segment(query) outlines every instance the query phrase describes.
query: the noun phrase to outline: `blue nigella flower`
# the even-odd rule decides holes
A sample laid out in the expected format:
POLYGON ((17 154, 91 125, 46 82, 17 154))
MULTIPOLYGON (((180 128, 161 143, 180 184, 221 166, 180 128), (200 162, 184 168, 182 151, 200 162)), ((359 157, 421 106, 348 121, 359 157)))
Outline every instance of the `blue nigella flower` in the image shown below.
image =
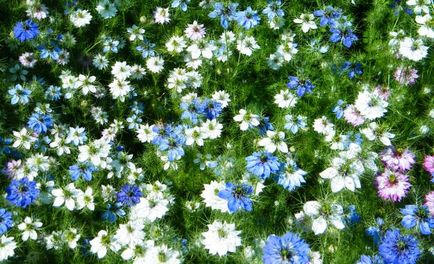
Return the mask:
POLYGON ((268 130, 274 130, 274 128, 272 124, 269 120, 271 118, 267 117, 264 117, 260 119, 260 122, 258 126, 259 132, 259 133, 261 136, 265 135, 268 130))
POLYGON ((430 216, 429 212, 428 207, 424 205, 420 206, 414 205, 406 205, 405 208, 400 209, 400 211, 404 216, 401 223, 405 229, 411 229, 418 225, 419 230, 422 235, 431 235, 431 228, 434 228, 434 218, 430 216))
POLYGON ((38 134, 45 133, 53 126, 53 121, 51 115, 47 114, 35 113, 33 113, 30 117, 27 124, 29 128, 31 128, 34 132, 38 134))
POLYGON ((261 179, 265 179, 269 177, 271 175, 270 174, 278 172, 281 164, 280 163, 277 158, 270 153, 268 152, 262 151, 264 152, 255 152, 250 156, 246 158, 247 166, 246 164, 246 169, 251 173, 261 178, 261 179))
POLYGON ((362 255, 356 264, 384 264, 384 263, 380 256, 376 255, 372 256, 362 255))
POLYGON ((34 202, 38 197, 40 192, 35 181, 31 181, 26 177, 17 180, 13 180, 10 184, 6 189, 7 194, 6 199, 13 204, 20 207, 25 208, 34 202))
POLYGON ((79 180, 77 179, 81 177, 86 181, 91 181, 92 179, 92 173, 96 171, 96 169, 93 165, 89 164, 85 164, 81 163, 83 164, 75 164, 69 167, 69 173, 71 177, 71 180, 74 181, 79 180))
POLYGON ((188 6, 188 5, 190 2, 190 0, 173 0, 171 6, 173 8, 177 8, 178 6, 181 10, 185 12, 187 10, 188 6))
POLYGON ((201 102, 199 100, 195 100, 195 106, 197 110, 197 112, 201 114, 206 118, 212 120, 217 118, 221 113, 223 109, 222 110, 222 105, 220 102, 208 99, 206 99, 201 102))
POLYGON ((343 107, 344 103, 344 101, 340 99, 339 99, 337 103, 333 109, 332 112, 335 113, 337 119, 341 119, 343 117, 344 113, 343 107))
POLYGON ((226 30, 229 26, 229 22, 235 19, 237 12, 238 3, 232 3, 227 6, 220 2, 218 2, 214 4, 214 10, 208 15, 211 19, 212 18, 220 17, 220 25, 226 30))
POLYGON ((27 89, 26 89, 19 84, 17 84, 13 87, 11 87, 8 91, 8 92, 11 97, 11 104, 13 105, 18 103, 21 104, 27 104, 29 101, 29 97, 31 93, 31 91, 27 89))
POLYGON ((269 21, 273 20, 276 17, 282 17, 284 16, 284 12, 282 8, 282 2, 279 0, 271 0, 273 1, 267 0, 268 3, 266 7, 263 11, 262 13, 266 15, 269 21))
POLYGON ((54 101, 58 101, 61 97, 62 96, 62 92, 61 87, 52 85, 50 86, 49 86, 45 92, 45 98, 48 100, 54 101))
POLYGON ((385 264, 415 264, 420 256, 419 242, 414 236, 408 235, 401 235, 398 229, 388 230, 384 236, 381 243, 379 247, 379 254, 382 258, 385 264))
POLYGON ((168 160, 171 161, 179 160, 180 158, 184 156, 185 152, 184 151, 183 146, 185 142, 185 137, 183 133, 183 127, 179 125, 175 126, 167 125, 164 131, 165 133, 161 138, 158 143, 159 147, 159 150, 163 151, 167 151, 168 160))
POLYGON ((180 105, 180 107, 183 111, 181 115, 181 119, 184 120, 189 120, 193 125, 198 123, 198 111, 196 108, 196 101, 199 101, 197 100, 196 99, 189 103, 185 102, 181 102, 180 105))
POLYGON ((281 171, 278 176, 277 182, 282 186, 289 191, 292 191, 301 186, 302 183, 306 183, 305 182, 304 176, 308 173, 307 172, 299 168, 298 167, 295 161, 291 159, 286 162, 282 167, 281 171))
POLYGON ((374 244, 376 244, 376 245, 380 242, 381 238, 381 228, 384 223, 383 219, 381 218, 377 218, 376 220, 376 224, 375 226, 371 226, 366 229, 366 231, 365 231, 368 236, 372 237, 374 244))
POLYGON ((288 77, 289 81, 287 84, 288 88, 293 89, 291 90, 296 90, 297 95, 300 97, 304 96, 307 93, 312 93, 312 90, 316 87, 309 81, 311 80, 302 80, 297 77, 293 76, 290 76, 288 77))
POLYGON ((249 29, 254 27, 259 24, 260 20, 260 16, 258 15, 257 11, 253 10, 250 6, 245 9, 247 10, 237 12, 236 17, 238 24, 246 29, 249 29))
POLYGON ((353 33, 352 29, 346 27, 342 29, 338 28, 331 28, 330 31, 332 34, 330 37, 330 42, 334 43, 341 42, 342 42, 345 47, 350 48, 353 44, 353 42, 357 41, 358 37, 353 33))
POLYGON ((141 53, 142 58, 146 58, 155 56, 156 55, 155 48, 156 44, 152 43, 146 39, 144 39, 142 45, 137 46, 136 49, 137 51, 141 53))
POLYGON ((263 250, 263 260, 264 264, 289 263, 305 264, 309 263, 309 255, 310 249, 308 244, 301 238, 296 234, 289 232, 281 237, 274 235, 270 235, 265 243, 263 250))
POLYGON ((4 234, 6 232, 12 227, 14 223, 12 218, 12 214, 8 211, 2 208, 0 208, 0 235, 4 234))
POLYGON ((286 115, 285 118, 286 123, 285 124, 284 128, 290 131, 294 134, 295 134, 301 129, 305 129, 307 125, 306 122, 306 117, 299 115, 296 117, 292 115, 286 115))
POLYGON ((328 25, 329 26, 334 27, 335 25, 335 20, 341 17, 342 13, 343 12, 339 9, 335 9, 335 8, 331 6, 328 6, 324 9, 326 10, 317 10, 313 12, 313 15, 320 18, 320 26, 323 27, 328 25))
POLYGON ((349 225, 355 224, 361 221, 361 217, 356 210, 356 206, 354 205, 350 205, 346 208, 346 212, 344 214, 346 223, 349 225))
POLYGON ((31 20, 30 19, 23 22, 18 22, 14 27, 13 31, 15 38, 16 38, 21 42, 22 42, 33 39, 37 37, 39 33, 39 30, 38 25, 31 20))
POLYGON ((229 182, 230 183, 226 183, 226 188, 218 193, 218 196, 228 201, 228 208, 231 213, 235 212, 239 210, 245 210, 249 212, 252 211, 252 202, 249 197, 253 192, 253 187, 247 184, 243 184, 235 185, 229 182))
POLYGON ((134 205, 139 203, 142 196, 142 193, 139 187, 135 185, 125 184, 117 194, 117 202, 124 206, 130 207, 134 205))
POLYGON ((108 203, 106 211, 103 212, 102 217, 103 221, 108 221, 106 222, 114 223, 117 219, 118 217, 122 217, 126 215, 126 212, 120 207, 123 206, 119 203, 117 203, 112 206, 113 205, 109 204, 108 203))
POLYGON ((358 75, 362 75, 363 73, 362 64, 357 62, 358 63, 354 63, 354 64, 348 61, 344 62, 344 63, 341 68, 341 72, 348 72, 348 77, 351 79, 355 78, 358 75))

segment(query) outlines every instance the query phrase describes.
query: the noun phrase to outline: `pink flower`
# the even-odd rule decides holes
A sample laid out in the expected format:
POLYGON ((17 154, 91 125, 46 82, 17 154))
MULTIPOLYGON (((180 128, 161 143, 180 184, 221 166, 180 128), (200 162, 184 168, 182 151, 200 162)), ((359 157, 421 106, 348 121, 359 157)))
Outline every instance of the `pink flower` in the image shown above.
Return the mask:
POLYGON ((395 150, 394 148, 387 148, 382 152, 380 157, 383 162, 387 168, 388 168, 395 171, 405 172, 411 169, 413 164, 415 163, 415 156, 412 152, 407 149, 403 150, 397 149, 399 150, 395 150))
POLYGON ((432 191, 425 196, 425 201, 424 206, 425 204, 428 208, 431 215, 434 216, 434 191, 432 191))
POLYGON ((434 156, 426 156, 424 160, 423 166, 426 171, 432 175, 434 175, 434 156))
POLYGON ((344 111, 344 117, 346 121, 354 126, 358 126, 364 123, 365 120, 364 119, 360 113, 354 106, 354 105, 349 104, 344 111))
POLYGON ((378 192, 378 194, 382 199, 397 202, 401 201, 407 194, 411 186, 409 182, 408 176, 399 172, 394 172, 387 169, 386 168, 385 172, 376 177, 376 181, 378 192))
POLYGON ((402 85, 413 85, 416 81, 419 76, 416 69, 406 69, 402 67, 398 67, 400 68, 397 68, 394 74, 394 77, 396 81, 397 81, 402 85))

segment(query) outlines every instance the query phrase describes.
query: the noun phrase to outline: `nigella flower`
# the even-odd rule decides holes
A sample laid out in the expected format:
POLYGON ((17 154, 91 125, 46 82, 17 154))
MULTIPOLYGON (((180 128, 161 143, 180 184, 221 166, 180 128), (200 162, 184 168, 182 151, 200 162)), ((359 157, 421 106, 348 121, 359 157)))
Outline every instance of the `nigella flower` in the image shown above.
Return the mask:
POLYGON ((285 124, 284 128, 291 131, 294 135, 295 134, 300 130, 304 130, 306 127, 307 126, 306 121, 306 117, 304 116, 299 115, 296 117, 292 115, 286 115, 285 118, 286 123, 285 124))
POLYGON ((432 191, 425 195, 425 201, 424 205, 427 206, 427 207, 429 211, 431 216, 434 216, 434 191, 432 191))
POLYGON ((384 264, 384 263, 380 256, 376 255, 372 256, 362 255, 356 264, 384 264))
POLYGON ((405 172, 411 169, 413 164, 415 163, 415 156, 410 150, 406 149, 405 150, 392 148, 393 147, 388 147, 390 148, 386 148, 381 154, 380 157, 381 161, 385 164, 385 166, 392 170, 396 171, 405 172))
POLYGON ((24 42, 24 41, 33 39, 37 37, 39 33, 39 29, 37 24, 32 21, 32 20, 29 19, 23 22, 18 22, 14 27, 13 31, 15 38, 17 38, 20 42, 24 42))
POLYGON ((78 180, 78 178, 82 177, 85 181, 89 181, 92 180, 92 173, 96 171, 96 168, 91 164, 86 164, 83 163, 79 164, 75 164, 69 167, 69 173, 71 177, 71 180, 74 181, 78 180))
POLYGON ((354 64, 348 61, 345 61, 341 68, 342 73, 343 72, 348 72, 348 77, 351 79, 355 78, 357 75, 361 75, 363 74, 362 65, 361 63, 354 63, 354 64))
POLYGON ((206 99, 201 102, 199 100, 195 100, 195 104, 196 106, 197 112, 201 114, 206 118, 211 120, 215 119, 221 114, 222 110, 222 105, 220 102, 212 100, 206 99))
POLYGON ((320 26, 323 27, 328 25, 332 27, 334 27, 335 23, 335 19, 336 19, 340 18, 341 14, 342 14, 340 9, 335 9, 335 8, 331 6, 327 6, 324 10, 317 10, 313 12, 313 15, 320 18, 320 26))
POLYGON ((401 235, 398 229, 388 230, 384 236, 382 242, 379 247, 379 255, 382 257, 385 264, 415 264, 419 257, 420 253, 419 244, 418 240, 414 237, 410 235, 401 235))
POLYGON ((26 177, 19 180, 13 180, 10 184, 6 189, 7 194, 6 199, 13 204, 20 207, 25 208, 34 202, 38 197, 40 192, 35 181, 31 181, 26 177))
POLYGON ((280 166, 280 162, 278 161, 277 157, 273 156, 271 153, 263 151, 264 152, 255 152, 250 156, 246 158, 247 166, 246 164, 246 169, 253 174, 261 178, 261 179, 265 179, 268 178, 273 172, 273 174, 279 171, 280 166))
POLYGON ((14 223, 12 217, 12 213, 2 208, 0 208, 0 235, 5 233, 7 231, 12 227, 14 223))
POLYGON ((142 196, 142 193, 139 187, 135 185, 125 184, 117 194, 117 202, 118 202, 124 206, 130 207, 134 205, 139 203, 142 196))
POLYGON ((35 113, 33 113, 29 119, 27 124, 29 128, 31 128, 34 132, 38 134, 45 133, 53 126, 53 121, 51 115, 47 114, 35 113))
POLYGON ((308 244, 301 238, 296 234, 289 232, 282 236, 270 235, 265 243, 263 250, 263 260, 264 264, 281 264, 290 263, 305 264, 309 263, 309 255, 310 249, 308 244))
POLYGON ((273 125, 272 124, 269 120, 270 118, 268 117, 264 117, 260 119, 258 127, 259 130, 259 134, 262 136, 264 136, 268 130, 273 131, 274 129, 273 125))
POLYGON ((400 67, 398 67, 395 72, 394 75, 394 79, 400 83, 402 85, 413 85, 419 77, 418 72, 416 69, 400 67))
POLYGON ((249 212, 252 211, 252 202, 250 196, 253 192, 253 187, 249 185, 245 184, 234 185, 233 183, 226 183, 226 188, 218 192, 218 197, 222 198, 228 201, 228 206, 229 212, 233 213, 239 210, 245 210, 249 212))
POLYGON ((141 53, 142 58, 156 57, 155 47, 156 45, 153 43, 152 43, 146 39, 144 39, 142 45, 137 46, 136 49, 137 51, 141 53))
POLYGON ((189 120, 194 125, 198 123, 198 111, 196 108, 196 101, 199 101, 197 100, 196 99, 191 102, 182 102, 180 103, 180 107, 183 111, 181 115, 181 119, 184 120, 189 120))
POLYGON ((268 3, 266 7, 263 11, 262 13, 265 14, 270 21, 274 19, 276 17, 282 17, 284 16, 284 12, 282 8, 282 2, 279 0, 268 0, 268 3))
POLYGON ((372 226, 369 226, 365 231, 368 236, 372 237, 374 244, 376 244, 376 245, 380 242, 381 238, 381 227, 383 226, 384 222, 385 221, 381 218, 380 217, 376 218, 376 225, 372 226))
POLYGON ((126 212, 121 208, 121 204, 119 203, 117 203, 112 206, 113 205, 109 204, 108 203, 106 211, 103 212, 102 217, 103 221, 108 221, 106 222, 114 223, 117 219, 118 215, 120 217, 122 217, 126 215, 126 212))
POLYGON ((342 106, 344 105, 344 101, 340 99, 339 99, 336 105, 333 109, 332 112, 335 113, 337 119, 341 119, 344 115, 344 111, 342 106))
POLYGON ((297 77, 293 76, 290 76, 288 77, 289 81, 287 84, 288 88, 293 89, 291 90, 296 90, 297 95, 300 97, 304 96, 307 93, 312 93, 312 91, 315 87, 316 86, 312 84, 310 80, 302 80, 297 77))
POLYGON ((345 47, 350 48, 353 44, 353 42, 357 41, 358 37, 353 33, 352 29, 348 28, 349 27, 345 27, 341 29, 337 28, 331 28, 330 31, 332 34, 330 37, 330 41, 333 43, 342 42, 345 47))
POLYGON ((406 229, 411 229, 418 225, 419 230, 422 235, 431 235, 431 228, 434 228, 434 218, 429 215, 429 211, 427 206, 423 205, 424 206, 410 205, 406 205, 404 209, 400 209, 400 211, 404 216, 401 223, 406 229))
POLYGON ((295 161, 291 159, 289 159, 286 163, 283 168, 283 170, 278 176, 278 184, 279 184, 289 191, 292 191, 301 186, 301 184, 306 182, 304 178, 304 177, 307 173, 307 172, 299 168, 298 167, 295 161))
POLYGON ((161 139, 161 140, 158 145, 159 145, 159 150, 163 151, 167 151, 168 159, 169 161, 173 161, 178 160, 185 154, 184 149, 181 147, 184 145, 185 141, 186 140, 184 135, 183 134, 183 130, 182 126, 170 126, 170 125, 165 128, 165 134, 161 139))
POLYGON ((211 18, 215 18, 219 16, 220 18, 220 25, 226 30, 229 26, 229 22, 235 19, 237 12, 238 3, 232 3, 227 6, 220 2, 218 2, 214 4, 214 9, 208 16, 211 18))
POLYGON ((254 27, 259 24, 260 20, 260 16, 258 14, 256 10, 252 10, 252 8, 250 6, 245 9, 247 10, 237 12, 236 17, 238 24, 246 29, 249 29, 254 27))
POLYGON ((408 176, 400 172, 394 172, 387 169, 386 168, 385 172, 376 177, 376 183, 378 191, 378 195, 385 200, 390 200, 394 202, 398 202, 402 200, 407 194, 411 186, 408 176))
POLYGON ((350 205, 346 208, 344 208, 344 214, 345 220, 348 225, 352 225, 357 223, 360 222, 361 218, 361 217, 357 211, 355 205, 350 205))
POLYGON ((426 172, 430 173, 433 177, 431 181, 432 182, 434 183, 434 155, 430 156, 426 156, 424 159, 423 168, 424 168, 426 172))
POLYGON ((10 88, 8 91, 8 92, 11 97, 11 104, 13 105, 18 103, 21 104, 27 104, 29 101, 29 97, 31 93, 31 91, 25 88, 19 84, 14 85, 16 86, 10 88))
POLYGON ((185 12, 187 10, 188 6, 188 5, 190 2, 190 0, 173 0, 171 6, 173 8, 177 8, 178 6, 181 10, 185 12))

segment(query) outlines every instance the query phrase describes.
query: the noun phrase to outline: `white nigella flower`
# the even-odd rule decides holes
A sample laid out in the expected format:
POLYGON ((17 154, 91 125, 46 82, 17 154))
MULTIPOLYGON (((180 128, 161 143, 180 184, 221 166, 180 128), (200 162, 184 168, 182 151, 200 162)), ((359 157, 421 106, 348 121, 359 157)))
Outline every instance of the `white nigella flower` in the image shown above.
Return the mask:
POLYGON ((170 17, 169 8, 167 8, 157 7, 154 13, 154 19, 155 23, 160 24, 165 24, 170 22, 170 17))
POLYGON ((153 126, 153 125, 146 124, 144 125, 140 124, 138 129, 136 130, 137 136, 140 142, 145 143, 149 143, 153 140, 156 135, 156 133, 152 130, 153 126))
POLYGON ((83 95, 87 95, 90 92, 94 94, 97 92, 96 87, 96 86, 94 83, 96 79, 96 77, 94 76, 86 76, 82 74, 81 73, 78 77, 78 85, 77 83, 78 88, 81 88, 83 95))
POLYGON ((126 61, 121 62, 117 61, 112 67, 111 74, 118 80, 125 80, 130 77, 132 73, 131 70, 131 66, 128 65, 126 61))
POLYGON ((98 166, 105 167, 107 163, 106 160, 110 152, 110 148, 111 148, 109 144, 106 140, 102 139, 98 139, 93 141, 86 145, 83 145, 79 146, 79 151, 78 160, 79 162, 83 162, 90 161, 94 166, 98 166))
POLYGON ((120 224, 114 236, 114 241, 121 246, 129 246, 127 245, 133 246, 142 244, 144 240, 145 234, 143 230, 144 226, 143 223, 129 221, 125 224, 120 224))
POLYGON ((26 129, 28 128, 23 128, 19 131, 13 131, 13 134, 15 138, 13 145, 14 148, 24 147, 23 148, 28 150, 31 148, 31 144, 37 140, 37 138, 31 135, 29 130, 26 129))
POLYGON ((422 16, 420 15, 416 16, 415 20, 420 26, 418 30, 418 34, 423 37, 427 37, 433 39, 434 37, 434 21, 433 16, 432 18, 430 14, 426 14, 422 16))
POLYGON ((195 126, 197 127, 190 128, 186 128, 185 131, 186 140, 185 144, 189 146, 196 144, 199 146, 203 146, 204 142, 204 135, 199 127, 195 126))
POLYGON ((218 196, 218 193, 226 187, 224 182, 211 181, 209 184, 204 184, 204 188, 201 194, 201 196, 206 206, 209 207, 214 210, 218 210, 222 212, 228 212, 228 201, 218 196))
POLYGON ((332 192, 336 193, 340 191, 345 188, 353 192, 354 192, 356 188, 361 188, 361 185, 359 177, 364 171, 363 163, 359 160, 351 159, 346 158, 347 152, 341 152, 340 157, 334 158, 332 162, 332 166, 326 169, 320 173, 321 178, 331 180, 330 184, 332 192))
POLYGON ((65 140, 66 145, 67 144, 71 144, 71 143, 76 146, 84 144, 84 143, 87 139, 87 137, 85 135, 85 128, 81 127, 74 127, 76 128, 70 127, 69 130, 68 134, 65 140))
POLYGON ((204 135, 202 135, 204 139, 215 139, 220 137, 223 127, 224 126, 215 119, 211 120, 207 119, 202 125, 200 129, 203 134, 204 135))
POLYGON ((267 152, 273 153, 277 150, 276 149, 280 151, 280 152, 287 153, 288 149, 287 145, 284 140, 285 138, 285 133, 281 131, 275 131, 267 130, 266 135, 266 137, 265 137, 260 140, 259 139, 258 145, 265 148, 267 152))
POLYGON ((164 61, 162 57, 156 56, 158 57, 151 57, 147 59, 146 64, 147 67, 149 71, 153 73, 157 73, 161 72, 164 68, 164 61))
POLYGON ((66 230, 65 230, 62 235, 62 238, 65 243, 67 243, 69 248, 74 249, 77 247, 77 243, 81 236, 78 232, 76 228, 70 228, 66 230))
POLYGON ((209 253, 213 255, 223 256, 230 252, 235 252, 237 247, 241 245, 240 231, 235 230, 235 224, 232 224, 215 220, 212 224, 208 224, 208 231, 202 233, 203 238, 202 243, 207 250, 209 250, 209 253))
POLYGON ((238 40, 237 41, 237 50, 242 54, 247 56, 251 56, 253 52, 254 51, 260 48, 253 36, 245 36, 238 40))
POLYGON ((288 89, 284 89, 286 90, 281 90, 279 93, 274 96, 275 101, 274 102, 281 108, 291 108, 295 106, 297 101, 297 100, 296 96, 291 93, 288 89))
POLYGON ((252 114, 248 112, 244 109, 240 109, 239 114, 233 117, 234 121, 239 122, 240 124, 240 129, 241 131, 245 131, 250 127, 255 127, 259 125, 259 116, 255 114, 252 114))
POLYGON ((116 5, 110 1, 108 0, 101 0, 97 5, 95 9, 104 19, 108 19, 113 17, 115 16, 117 12, 116 5))
POLYGON ((3 261, 15 255, 14 249, 15 250, 17 246, 17 245, 13 237, 7 237, 4 235, 3 234, 0 238, 0 261, 3 261))
POLYGON ((93 211, 95 208, 93 193, 93 189, 92 188, 88 186, 85 191, 84 193, 80 193, 80 194, 77 198, 77 209, 79 210, 85 208, 90 209, 88 210, 93 211))
POLYGON ((129 40, 132 41, 139 40, 143 41, 144 40, 144 36, 145 30, 143 28, 139 28, 137 25, 133 25, 132 27, 127 28, 127 32, 129 33, 129 40))
POLYGON ((90 14, 88 10, 85 10, 79 9, 71 13, 70 18, 71 23, 76 27, 79 28, 84 26, 90 24, 91 18, 92 20, 92 15, 90 14))
POLYGON ((226 108, 231 100, 230 97, 230 95, 226 92, 222 90, 218 91, 217 91, 212 95, 212 99, 220 103, 222 108, 226 108))
POLYGON ((166 43, 165 45, 168 52, 179 53, 181 53, 186 47, 186 42, 183 36, 172 36, 166 43))
POLYGON ((75 209, 76 205, 76 198, 80 193, 81 191, 75 187, 74 183, 69 183, 64 189, 60 188, 53 189, 51 192, 54 198, 53 205, 55 207, 59 207, 63 205, 64 204, 67 209, 71 211, 75 209))
POLYGON ((366 138, 371 141, 376 140, 377 138, 386 146, 391 146, 392 144, 390 139, 394 139, 395 135, 380 128, 376 122, 370 122, 367 127, 360 130, 363 135, 365 135, 366 138))
POLYGON ((432 7, 432 0, 407 0, 406 4, 411 7, 412 7, 415 13, 418 14, 424 13, 429 14, 430 12, 430 4, 432 7))
POLYGON ((28 217, 25 217, 24 221, 17 226, 20 231, 22 231, 22 239, 23 241, 27 241, 30 237, 31 240, 36 240, 38 235, 37 234, 36 230, 40 228, 43 224, 38 219, 34 220, 30 217, 26 216, 28 217))
POLYGON ((161 218, 168 212, 169 208, 170 201, 164 197, 160 191, 159 193, 140 198, 140 202, 132 207, 130 213, 130 220, 134 221, 138 220, 139 222, 144 220, 148 222, 153 222, 157 219, 161 218))
POLYGON ((180 259, 179 258, 179 252, 175 250, 168 248, 165 244, 154 247, 151 247, 149 255, 149 260, 148 258, 149 263, 162 264, 176 264, 181 263, 180 259))
POLYGON ((107 231, 103 230, 100 230, 97 235, 98 236, 89 241, 91 247, 90 250, 92 253, 97 254, 98 258, 100 259, 104 257, 107 253, 107 248, 110 247, 110 238, 108 235, 107 231))
POLYGON ((358 94, 358 96, 354 104, 355 107, 360 113, 363 117, 369 120, 373 120, 382 117, 387 111, 388 102, 375 90, 373 91, 364 90, 358 94))
POLYGON ((125 99, 125 95, 126 96, 133 90, 131 86, 130 85, 129 81, 123 80, 115 79, 109 84, 110 92, 112 95, 113 99, 115 99, 119 98, 122 103, 125 99))
POLYGON ((322 118, 318 118, 314 120, 313 127, 316 132, 324 135, 327 137, 333 137, 335 134, 334 124, 329 121, 328 120, 325 116, 320 117, 322 118))
POLYGON ((399 54, 405 58, 406 58, 413 61, 419 61, 423 59, 427 56, 428 52, 428 47, 424 45, 422 40, 420 39, 414 39, 409 37, 405 37, 404 39, 400 41, 399 46, 399 54))
POLYGON ((301 14, 299 18, 293 19, 294 23, 301 24, 302 31, 305 33, 312 29, 317 29, 317 25, 315 23, 313 14, 301 14))
POLYGON ((197 41, 188 46, 186 50, 189 54, 190 55, 192 60, 201 59, 199 58, 211 59, 213 55, 213 52, 216 48, 216 46, 208 42, 204 41, 197 41))
POLYGON ((326 205, 322 205, 317 201, 309 201, 304 204, 303 208, 304 214, 312 219, 312 230, 316 236, 325 232, 329 224, 331 224, 340 230, 345 228, 343 217, 343 209, 341 205, 337 204, 326 205))

